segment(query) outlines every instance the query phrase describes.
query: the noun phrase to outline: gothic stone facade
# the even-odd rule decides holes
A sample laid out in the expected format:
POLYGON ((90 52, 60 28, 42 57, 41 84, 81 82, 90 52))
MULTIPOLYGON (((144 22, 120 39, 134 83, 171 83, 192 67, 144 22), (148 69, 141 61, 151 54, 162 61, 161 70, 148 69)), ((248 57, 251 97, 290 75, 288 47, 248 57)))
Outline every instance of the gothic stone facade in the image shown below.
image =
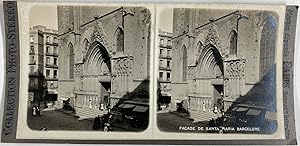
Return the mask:
POLYGON ((174 9, 174 14, 172 65, 172 76, 177 78, 172 78, 172 104, 173 110, 180 103, 189 111, 192 117, 197 118, 200 112, 213 112, 213 107, 217 104, 224 104, 225 111, 236 99, 245 95, 268 73, 274 63, 275 49, 276 46, 278 15, 270 11, 244 11, 187 9, 174 9))
POLYGON ((101 102, 106 105, 113 107, 118 101, 122 97, 127 93, 133 91, 136 87, 141 86, 148 91, 148 82, 142 82, 149 79, 149 69, 150 25, 150 13, 147 9, 139 7, 102 7, 80 6, 58 6, 58 13, 59 51, 60 56, 59 61, 61 68, 59 75, 59 103, 62 104, 62 101, 70 98, 72 106, 74 106, 76 111, 79 116, 94 116, 100 113, 99 107, 101 102))

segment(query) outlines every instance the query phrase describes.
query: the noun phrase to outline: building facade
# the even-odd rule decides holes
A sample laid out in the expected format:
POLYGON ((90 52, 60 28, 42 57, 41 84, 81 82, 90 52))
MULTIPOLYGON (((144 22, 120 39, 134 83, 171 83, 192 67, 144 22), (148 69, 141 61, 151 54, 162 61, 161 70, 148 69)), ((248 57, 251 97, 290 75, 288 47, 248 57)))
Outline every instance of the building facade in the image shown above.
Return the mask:
POLYGON ((160 102, 161 104, 165 104, 170 103, 171 93, 171 68, 172 44, 172 33, 167 32, 160 30, 158 35, 159 37, 159 61, 159 77, 160 89, 162 97, 161 101, 160 102))
POLYGON ((222 106, 225 111, 240 98, 245 97, 251 93, 256 86, 262 85, 269 85, 265 90, 260 93, 267 93, 263 95, 256 94, 260 100, 244 101, 242 102, 253 102, 253 104, 270 104, 275 105, 276 101, 270 99, 271 103, 266 103, 262 96, 269 98, 275 98, 274 69, 274 62, 276 43, 278 18, 277 14, 270 11, 249 11, 189 9, 174 9, 174 14, 172 65, 172 76, 177 78, 172 78, 172 107, 174 109, 180 105, 188 111, 193 119, 198 117, 196 116, 201 116, 200 112, 213 112, 215 106, 222 106), (263 80, 268 76, 267 81, 263 80))
POLYGON ((64 100, 70 99, 72 105, 75 109, 78 116, 83 117, 94 117, 102 113, 98 110, 102 104, 111 109, 118 104, 119 100, 139 88, 149 91, 149 76, 150 36, 151 16, 149 11, 145 8, 131 7, 108 7, 72 6, 59 6, 58 9, 59 55, 60 53, 59 62, 60 66, 59 75, 59 104, 62 104, 64 100))
POLYGON ((57 36, 58 32, 55 30, 49 29, 44 26, 38 25, 30 29, 30 38, 29 61, 29 78, 30 76, 29 90, 31 90, 29 97, 31 101, 57 101, 58 81, 58 52, 57 45, 58 47, 57 36), (32 91, 37 89, 40 91, 32 91))

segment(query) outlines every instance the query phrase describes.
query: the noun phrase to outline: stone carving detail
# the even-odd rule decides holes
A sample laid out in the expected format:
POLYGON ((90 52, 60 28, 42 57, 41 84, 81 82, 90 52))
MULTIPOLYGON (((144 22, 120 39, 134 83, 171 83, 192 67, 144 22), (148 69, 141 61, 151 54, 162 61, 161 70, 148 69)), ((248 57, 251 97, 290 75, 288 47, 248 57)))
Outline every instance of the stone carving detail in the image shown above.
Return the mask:
POLYGON ((224 79, 225 91, 225 97, 228 97, 230 95, 231 89, 229 82, 229 79, 224 79))
POLYGON ((128 57, 113 58, 112 60, 113 64, 112 73, 112 89, 111 89, 113 94, 115 94, 118 92, 120 92, 127 89, 128 80, 133 74, 133 57, 131 56, 126 56, 128 57))
POLYGON ((196 68, 193 66, 188 66, 188 79, 195 79, 196 77, 196 68))
POLYGON ((118 89, 118 85, 116 81, 116 77, 114 76, 112 76, 111 81, 111 86, 112 86, 111 90, 112 94, 116 93, 118 91, 115 89, 118 89))
POLYGON ((245 59, 240 59, 242 60, 233 60, 225 63, 226 65, 226 78, 233 79, 241 79, 245 78, 245 59))
POLYGON ((100 22, 94 26, 94 30, 91 36, 91 42, 95 42, 96 41, 100 43, 106 48, 107 48, 107 50, 111 51, 111 49, 109 47, 107 40, 107 35, 105 33, 101 22, 100 22))
POLYGON ((83 73, 83 64, 81 63, 77 63, 79 64, 75 64, 74 71, 75 69, 75 76, 81 76, 83 73))
POLYGON ((133 58, 132 56, 131 56, 128 57, 118 58, 117 59, 112 62, 114 62, 113 69, 113 74, 116 75, 132 75, 133 58))
MULTIPOLYGON (((219 37, 217 27, 215 24, 211 23, 210 22, 208 32, 206 38, 205 36, 204 46, 208 46, 207 45, 211 44, 218 48, 223 48, 220 45, 219 37)), ((222 55, 226 52, 222 52, 225 50, 222 50, 220 51, 222 55)))

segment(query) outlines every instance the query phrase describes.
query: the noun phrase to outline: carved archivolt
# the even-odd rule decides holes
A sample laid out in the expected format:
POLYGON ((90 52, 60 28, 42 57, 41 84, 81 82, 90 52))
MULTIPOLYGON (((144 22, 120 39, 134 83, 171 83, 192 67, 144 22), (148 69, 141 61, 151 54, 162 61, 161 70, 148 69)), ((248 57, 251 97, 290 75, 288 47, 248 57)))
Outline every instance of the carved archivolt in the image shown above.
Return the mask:
POLYGON ((94 27, 94 30, 91 36, 91 42, 96 42, 96 41, 102 44, 109 52, 110 54, 111 50, 112 49, 110 49, 107 41, 108 39, 106 38, 108 38, 104 31, 102 30, 104 30, 101 22, 97 23, 94 27))
MULTIPOLYGON (((202 45, 206 46, 210 44, 216 46, 218 48, 223 48, 220 43, 219 36, 218 32, 217 27, 215 24, 211 23, 210 25, 209 23, 209 28, 207 34, 207 36, 205 38, 204 44, 202 45)), ((221 54, 224 55, 225 51, 226 50, 220 50, 221 54)))

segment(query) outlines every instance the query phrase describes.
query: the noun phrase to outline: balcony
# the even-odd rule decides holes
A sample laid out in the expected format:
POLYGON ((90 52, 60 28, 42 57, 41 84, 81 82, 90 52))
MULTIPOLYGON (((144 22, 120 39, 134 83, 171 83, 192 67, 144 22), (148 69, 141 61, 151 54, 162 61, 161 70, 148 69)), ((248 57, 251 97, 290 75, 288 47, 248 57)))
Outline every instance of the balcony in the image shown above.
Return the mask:
POLYGON ((167 59, 171 59, 171 56, 169 55, 163 55, 161 54, 160 53, 159 58, 167 59))
POLYGON ((51 42, 53 43, 49 42, 46 42, 46 45, 58 46, 58 43, 56 42, 51 42))
POLYGON ((159 69, 162 70, 166 70, 170 71, 171 69, 171 67, 169 66, 159 66, 159 69))
POLYGON ((46 52, 46 56, 53 56, 53 54, 49 52, 46 52))
POLYGON ((46 76, 46 80, 49 81, 58 81, 58 79, 59 78, 55 77, 46 76))
POLYGON ((58 66, 59 65, 55 64, 46 63, 46 68, 58 68, 58 66))
POLYGON ((159 47, 166 48, 170 48, 171 50, 172 46, 173 45, 167 44, 160 44, 159 47))
POLYGON ((58 57, 58 53, 53 53, 54 58, 55 57, 58 57))
POLYGON ((29 63, 29 65, 35 65, 36 64, 36 60, 30 60, 29 63))

